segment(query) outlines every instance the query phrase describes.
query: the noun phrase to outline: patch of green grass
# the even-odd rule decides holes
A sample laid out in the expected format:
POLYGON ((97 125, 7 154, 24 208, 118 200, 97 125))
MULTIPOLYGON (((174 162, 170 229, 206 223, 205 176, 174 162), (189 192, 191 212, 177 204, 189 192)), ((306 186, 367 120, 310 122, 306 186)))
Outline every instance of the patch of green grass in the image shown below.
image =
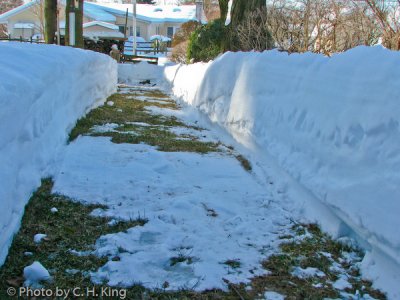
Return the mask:
POLYGON ((347 291, 354 294, 357 290, 363 290, 365 294, 368 294, 378 299, 386 299, 384 294, 371 288, 371 283, 362 279, 357 267, 354 262, 349 264, 344 263, 343 257, 344 253, 352 252, 362 257, 361 251, 342 244, 333 240, 327 235, 321 231, 319 227, 315 224, 304 225, 298 224, 292 228, 294 234, 302 238, 281 244, 282 253, 277 255, 273 255, 263 262, 262 266, 271 273, 265 276, 260 276, 252 280, 252 286, 254 290, 259 291, 263 289, 269 289, 283 294, 294 299, 308 299, 341 298, 340 293, 332 287, 331 282, 338 280, 338 273, 330 268, 335 262, 343 267, 353 287, 347 291), (294 267, 300 267, 304 269, 309 267, 316 268, 325 273, 323 278, 316 277, 302 278, 295 277, 291 273, 294 267), (322 252, 331 254, 329 258, 322 254, 322 252), (322 287, 316 287, 312 284, 322 284, 322 287))
POLYGON ((290 256, 286 254, 282 254, 278 255, 273 255, 267 260, 262 263, 262 266, 266 269, 270 271, 278 276, 287 275, 289 274, 291 269, 296 263, 296 262, 293 257, 290 256))
POLYGON ((327 285, 322 288, 317 288, 313 286, 313 280, 309 279, 302 279, 288 275, 282 274, 283 275, 271 274, 273 275, 260 276, 253 279, 251 284, 252 290, 248 299, 255 299, 253 298, 249 298, 253 295, 257 295, 266 291, 274 291, 286 296, 285 299, 323 299, 328 298, 332 299, 340 298, 338 291, 334 290, 331 285, 327 285))
POLYGON ((169 101, 174 101, 172 100, 168 100, 169 99, 170 99, 168 95, 159 90, 140 90, 139 89, 140 95, 150 98, 159 99, 168 99, 166 100, 169 101))
MULTIPOLYGON (((293 228, 298 236, 302 236, 307 232, 311 235, 300 242, 295 241, 283 244, 281 247, 283 251, 290 254, 295 256, 304 255, 308 257, 316 253, 325 252, 330 253, 335 260, 342 256, 343 252, 357 252, 360 256, 362 253, 358 249, 354 249, 348 246, 333 240, 328 236, 326 234, 322 233, 318 226, 314 224, 310 225, 297 225, 293 228)), ((316 259, 324 259, 318 257, 316 259)))
POLYGON ((242 154, 241 156, 240 154, 235 156, 238 161, 239 161, 243 168, 247 171, 251 171, 252 169, 251 163, 250 163, 248 159, 246 159, 242 154))
POLYGON ((222 263, 234 269, 240 268, 241 264, 239 260, 235 259, 230 259, 225 261, 222 263))
POLYGON ((217 152, 219 144, 210 142, 202 142, 195 140, 187 140, 177 139, 177 136, 168 131, 151 128, 150 129, 144 130, 135 135, 116 132, 94 133, 93 136, 106 136, 111 137, 111 141, 118 144, 121 143, 130 143, 135 144, 144 143, 153 146, 157 147, 158 150, 168 152, 195 152, 204 154, 210 152, 217 152))
POLYGON ((354 294, 355 294, 357 290, 359 292, 361 297, 362 297, 367 294, 372 297, 376 299, 386 299, 386 297, 383 293, 378 290, 372 288, 372 284, 370 281, 364 280, 355 280, 354 278, 350 278, 349 281, 352 285, 352 288, 348 288, 344 291, 354 294))
POLYGON ((140 122, 147 123, 151 125, 176 126, 186 126, 185 124, 179 121, 174 116, 168 117, 160 115, 153 115, 145 109, 150 106, 156 106, 162 108, 177 109, 175 102, 157 103, 159 102, 147 102, 131 99, 129 94, 115 94, 110 96, 107 101, 113 101, 115 105, 111 106, 106 104, 91 111, 84 117, 80 119, 70 133, 69 138, 70 143, 80 135, 89 135, 93 126, 98 125, 104 125, 108 123, 124 124, 128 122, 140 122))
POLYGON ((84 272, 95 271, 108 261, 108 257, 99 257, 92 255, 79 256, 72 253, 71 250, 82 251, 90 251, 94 249, 94 244, 99 237, 105 234, 124 231, 132 227, 145 225, 146 220, 141 219, 124 222, 118 222, 112 226, 108 225, 109 219, 91 216, 90 213, 97 208, 104 209, 108 207, 100 205, 85 205, 74 202, 67 198, 62 196, 51 194, 52 182, 49 178, 42 181, 41 187, 34 193, 26 207, 20 230, 14 239, 5 263, 0 270, 0 290, 5 291, 9 283, 22 284, 23 268, 39 260, 50 272, 54 280, 46 285, 50 287, 68 288, 90 284, 89 278, 79 273, 72 275, 67 273, 66 269, 76 269, 84 272), (33 238, 36 233, 47 233, 47 238, 38 244, 34 243, 33 238), (49 210, 55 206, 59 212, 53 213, 49 210), (32 256, 25 256, 24 252, 32 252, 32 256))
MULTIPOLYGON (((152 114, 145 109, 149 106, 156 106, 162 108, 178 109, 175 102, 167 100, 162 103, 154 102, 148 102, 131 99, 132 95, 128 94, 116 94, 107 99, 114 102, 113 106, 104 105, 91 111, 83 118, 78 121, 75 127, 70 134, 70 142, 80 135, 103 136, 111 137, 111 141, 115 143, 143 143, 157 147, 159 151, 178 152, 195 152, 202 153, 215 152, 219 151, 219 143, 205 142, 199 141, 196 137, 185 135, 179 136, 166 129, 174 126, 185 127, 200 130, 198 127, 186 125, 173 116, 169 117, 152 114), (121 124, 114 131, 102 132, 93 132, 91 129, 96 125, 104 125, 108 123, 121 124), (148 124, 151 126, 140 126, 130 123, 139 122, 148 124), (129 133, 134 131, 134 135, 129 133)), ((158 97, 163 94, 160 92, 155 91, 153 92, 144 93, 145 96, 158 97)))
POLYGON ((209 207, 204 203, 202 203, 203 208, 206 210, 207 214, 207 216, 213 217, 217 217, 218 216, 217 212, 213 209, 209 207))
POLYGON ((192 264, 194 261, 194 257, 188 256, 181 254, 178 255, 178 256, 170 258, 170 266, 173 266, 179 263, 186 262, 188 264, 192 264))
POLYGON ((287 234, 279 236, 279 239, 292 239, 293 237, 293 236, 289 234, 287 234))

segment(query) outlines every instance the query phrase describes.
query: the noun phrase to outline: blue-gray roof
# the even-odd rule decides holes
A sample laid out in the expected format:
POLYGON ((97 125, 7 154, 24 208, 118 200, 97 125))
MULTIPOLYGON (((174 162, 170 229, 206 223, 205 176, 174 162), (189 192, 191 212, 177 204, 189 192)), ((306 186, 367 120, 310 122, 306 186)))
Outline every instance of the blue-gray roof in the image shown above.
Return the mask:
POLYGON ((10 17, 32 6, 36 4, 38 0, 34 0, 32 1, 17 7, 2 14, 0 14, 0 23, 5 21, 10 17))
MULTIPOLYGON (((107 22, 115 23, 116 19, 117 18, 113 15, 109 13, 102 7, 97 5, 93 5, 93 4, 89 2, 85 2, 84 7, 84 15, 92 19, 100 21, 107 22)), ((36 4, 39 0, 33 0, 33 1, 26 3, 0 15, 0 22, 5 22, 9 18, 16 14, 21 12, 31 7, 36 4)))
MULTIPOLYGON (((195 20, 195 6, 190 7, 188 6, 182 6, 178 7, 170 6, 168 8, 164 6, 157 6, 141 4, 137 4, 137 19, 146 22, 156 23, 163 22, 175 22, 182 23, 186 22, 190 20, 195 20), (158 11, 163 12, 163 9, 165 9, 164 13, 155 13, 158 11)), ((126 4, 105 4, 85 2, 85 6, 89 9, 98 12, 108 13, 115 16, 125 17, 127 8, 129 9, 128 14, 129 17, 132 17, 132 5, 126 4)))
MULTIPOLYGON (((159 8, 149 5, 138 6, 137 19, 146 22, 152 22, 156 23, 163 22, 176 22, 183 23, 195 19, 195 9, 187 10, 188 6, 176 7, 165 13, 158 13, 157 8, 160 12, 164 12, 162 8, 159 8), (180 11, 186 11, 183 13, 180 11)), ((89 18, 94 20, 112 23, 116 23, 116 16, 125 17, 127 7, 131 11, 127 14, 132 18, 132 8, 128 5, 109 5, 103 5, 84 1, 84 15, 89 18)), ((5 22, 12 16, 27 9, 35 4, 40 0, 34 0, 32 1, 20 6, 0 15, 0 23, 5 22)))
POLYGON ((116 19, 116 17, 108 12, 102 7, 95 4, 89 2, 85 2, 84 5, 84 15, 92 19, 99 21, 115 23, 116 19))
MULTIPOLYGON (((96 17, 92 17, 97 20, 99 15, 100 17, 102 13, 105 14, 113 16, 115 22, 115 15, 122 17, 125 17, 126 13, 127 12, 119 9, 116 9, 109 7, 102 6, 95 3, 85 2, 84 9, 85 9, 85 13, 86 15, 86 10, 90 11, 96 17)), ((150 22, 151 21, 153 21, 149 18, 143 17, 139 15, 137 15, 137 19, 150 22)), ((134 15, 130 12, 128 12, 128 16, 132 17, 134 15)))

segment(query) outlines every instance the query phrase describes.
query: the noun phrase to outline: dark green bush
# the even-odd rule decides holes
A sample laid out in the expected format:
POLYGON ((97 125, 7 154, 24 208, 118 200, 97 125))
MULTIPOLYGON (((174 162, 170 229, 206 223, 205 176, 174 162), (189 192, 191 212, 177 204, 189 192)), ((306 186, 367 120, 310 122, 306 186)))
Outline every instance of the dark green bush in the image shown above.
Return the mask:
POLYGON ((212 60, 216 57, 223 52, 222 46, 226 32, 226 29, 222 20, 218 19, 200 27, 193 32, 190 38, 188 50, 188 61, 192 62, 207 61, 212 60))

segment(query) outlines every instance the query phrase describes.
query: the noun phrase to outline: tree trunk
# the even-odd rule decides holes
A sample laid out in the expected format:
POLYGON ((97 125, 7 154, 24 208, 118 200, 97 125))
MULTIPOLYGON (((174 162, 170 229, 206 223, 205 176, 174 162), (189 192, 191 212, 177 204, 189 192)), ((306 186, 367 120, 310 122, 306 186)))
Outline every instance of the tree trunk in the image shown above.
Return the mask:
POLYGON ((258 8, 264 7, 266 3, 265 0, 234 0, 232 5, 231 18, 232 22, 232 26, 233 28, 242 21, 247 13, 252 11, 258 8))
POLYGON ((229 0, 219 0, 220 14, 221 17, 220 17, 223 22, 224 23, 226 19, 228 10, 228 4, 229 0))
MULTIPOLYGON (((231 13, 231 22, 228 28, 228 33, 226 36, 225 44, 224 42, 223 45, 224 51, 229 50, 235 51, 240 50, 238 46, 238 42, 237 35, 235 30, 239 24, 243 21, 247 13, 254 11, 255 9, 264 7, 266 3, 265 0, 234 0, 232 4, 231 13)), ((221 14, 222 16, 222 11, 221 14)))
POLYGON ((55 42, 55 33, 57 29, 57 0, 45 0, 45 40, 47 44, 54 44, 55 42))
POLYGON ((75 7, 75 0, 66 0, 66 8, 65 12, 66 14, 65 41, 65 45, 69 45, 75 47, 84 48, 83 29, 83 0, 78 0, 78 5, 79 6, 75 7), (70 29, 71 26, 70 13, 75 13, 75 44, 71 45, 70 29))
POLYGON ((76 26, 75 24, 76 32, 75 30, 76 38, 75 36, 76 43, 76 47, 83 48, 84 48, 83 29, 83 10, 84 0, 79 0, 79 7, 75 9, 76 15, 76 26))

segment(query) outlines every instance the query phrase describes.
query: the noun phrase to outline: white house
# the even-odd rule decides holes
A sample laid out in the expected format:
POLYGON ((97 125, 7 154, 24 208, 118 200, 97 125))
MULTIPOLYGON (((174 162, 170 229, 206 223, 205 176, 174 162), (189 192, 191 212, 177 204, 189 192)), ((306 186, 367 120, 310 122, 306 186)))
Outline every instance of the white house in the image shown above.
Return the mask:
MULTIPOLYGON (((123 37, 127 28, 127 35, 133 35, 132 25, 133 21, 133 4, 84 2, 83 32, 85 36, 92 37, 123 37)), ((158 35, 166 36, 171 38, 184 22, 196 20, 196 5, 159 5, 137 4, 137 35, 149 41, 151 36, 158 35)), ((6 24, 10 38, 30 38, 35 35, 43 33, 44 24, 43 9, 43 0, 34 0, 0 15, 0 24, 6 24)), ((59 17, 60 31, 63 35, 65 28, 65 9, 63 5, 59 10, 59 17)), ((203 15, 202 20, 206 20, 203 15)))

